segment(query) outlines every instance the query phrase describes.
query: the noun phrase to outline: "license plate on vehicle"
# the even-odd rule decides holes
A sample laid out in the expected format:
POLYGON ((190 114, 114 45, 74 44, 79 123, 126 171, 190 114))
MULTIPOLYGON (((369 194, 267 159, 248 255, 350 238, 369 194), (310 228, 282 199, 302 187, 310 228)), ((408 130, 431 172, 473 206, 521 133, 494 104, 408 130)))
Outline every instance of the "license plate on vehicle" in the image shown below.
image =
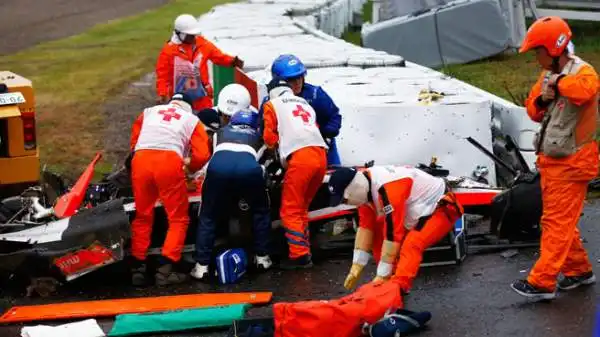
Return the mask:
POLYGON ((106 247, 96 240, 95 242, 88 247, 55 259, 53 262, 61 271, 66 277, 67 281, 71 280, 95 270, 106 265, 111 264, 122 258, 116 255, 118 249, 114 251, 106 247))
POLYGON ((0 94, 0 106, 7 105, 12 105, 19 104, 27 102, 26 101, 22 93, 20 92, 14 92, 12 93, 6 93, 0 94))

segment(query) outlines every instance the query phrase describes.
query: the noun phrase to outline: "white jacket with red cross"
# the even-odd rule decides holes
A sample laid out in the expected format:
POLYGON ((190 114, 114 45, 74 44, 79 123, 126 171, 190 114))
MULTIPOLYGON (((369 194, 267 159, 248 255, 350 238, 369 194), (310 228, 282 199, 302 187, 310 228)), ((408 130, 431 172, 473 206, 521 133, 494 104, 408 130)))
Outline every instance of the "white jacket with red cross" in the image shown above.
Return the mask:
POLYGON ((159 150, 172 151, 178 154, 182 159, 191 152, 189 167, 190 171, 194 172, 202 168, 210 156, 209 139, 204 127, 197 117, 193 114, 190 105, 186 103, 177 101, 173 101, 168 104, 154 106, 146 109, 137 118, 132 129, 131 146, 131 151, 146 150, 159 150))

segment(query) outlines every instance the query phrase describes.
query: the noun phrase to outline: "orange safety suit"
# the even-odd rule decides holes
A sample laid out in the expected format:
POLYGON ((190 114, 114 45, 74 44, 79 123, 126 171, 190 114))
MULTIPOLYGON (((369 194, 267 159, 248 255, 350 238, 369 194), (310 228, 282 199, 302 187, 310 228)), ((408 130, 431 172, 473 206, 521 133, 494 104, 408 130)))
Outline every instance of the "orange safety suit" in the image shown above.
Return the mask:
POLYGON ((335 299, 292 302, 278 302, 273 305, 273 315, 275 327, 274 337, 351 337, 362 336, 363 323, 373 324, 380 320, 385 314, 403 308, 402 295, 398 283, 392 281, 384 283, 372 283, 364 285, 351 294, 335 299))
POLYGON ((169 224, 167 235, 162 250, 162 255, 175 263, 180 260, 189 222, 189 206, 183 158, 186 152, 191 151, 189 170, 195 172, 202 168, 210 157, 209 141, 204 127, 192 113, 191 108, 187 103, 173 101, 167 105, 159 105, 146 109, 138 117, 133 125, 131 139, 131 150, 135 151, 132 162, 132 184, 136 211, 136 215, 131 225, 132 237, 132 255, 139 260, 145 260, 151 240, 155 203, 160 199, 165 209, 169 224))
POLYGON ((600 83, 594 68, 577 57, 565 65, 558 83, 556 100, 548 106, 541 106, 538 98, 541 94, 548 74, 543 72, 533 87, 526 101, 527 113, 533 121, 543 123, 544 115, 556 117, 566 111, 568 118, 573 118, 571 129, 565 131, 565 121, 549 119, 541 151, 538 155, 537 162, 541 177, 543 212, 541 220, 542 235, 540 256, 528 277, 528 282, 533 286, 554 292, 560 271, 566 276, 578 276, 591 271, 592 267, 587 254, 580 239, 580 235, 577 224, 582 211, 588 184, 598 173, 598 146, 595 139, 598 108, 598 90, 600 83), (554 155, 551 148, 557 144, 567 144, 567 154, 554 155))
POLYGON ((208 61, 221 66, 233 66, 234 57, 223 53, 212 43, 201 36, 196 36, 195 44, 191 44, 181 43, 177 37, 173 36, 164 46, 159 55, 156 66, 156 90, 158 95, 170 97, 178 90, 184 89, 194 100, 193 109, 197 111, 213 106, 213 89, 210 84, 209 76, 208 61))
POLYGON ((363 250, 371 250, 374 260, 379 264, 385 257, 386 263, 395 264, 394 274, 383 278, 392 277, 406 292, 410 289, 420 267, 424 251, 439 241, 453 229, 456 222, 462 215, 463 209, 445 183, 441 178, 433 177, 418 169, 409 167, 389 167, 389 171, 382 167, 374 167, 364 171, 371 182, 372 201, 358 207, 359 221, 359 228, 370 233, 366 238, 372 238, 372 242, 359 242, 363 236, 357 234, 356 247, 363 250), (386 241, 399 248, 399 257, 396 264, 397 251, 385 244, 386 241))
POLYGON ((308 212, 309 206, 323 182, 327 167, 327 145, 320 134, 316 120, 316 114, 309 104, 301 97, 295 97, 290 89, 286 94, 269 101, 264 105, 264 128, 263 137, 266 145, 271 149, 278 147, 279 155, 283 165, 286 169, 284 177, 280 215, 289 247, 289 256, 291 260, 310 254, 310 246, 308 226, 308 212))

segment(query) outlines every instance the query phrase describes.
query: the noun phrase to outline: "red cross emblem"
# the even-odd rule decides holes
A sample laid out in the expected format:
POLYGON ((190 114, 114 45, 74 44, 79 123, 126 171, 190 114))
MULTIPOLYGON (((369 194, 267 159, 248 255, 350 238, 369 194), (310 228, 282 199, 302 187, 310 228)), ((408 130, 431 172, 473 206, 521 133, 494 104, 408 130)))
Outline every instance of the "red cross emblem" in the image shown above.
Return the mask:
POLYGON ((307 111, 303 109, 304 108, 300 105, 297 105, 295 110, 292 112, 294 117, 300 117, 303 121, 304 123, 308 123, 311 116, 310 112, 307 111))
POLYGON ((166 110, 160 110, 158 113, 162 115, 163 115, 163 120, 169 122, 170 122, 172 118, 174 118, 178 120, 181 118, 181 115, 177 113, 175 108, 170 108, 166 110))

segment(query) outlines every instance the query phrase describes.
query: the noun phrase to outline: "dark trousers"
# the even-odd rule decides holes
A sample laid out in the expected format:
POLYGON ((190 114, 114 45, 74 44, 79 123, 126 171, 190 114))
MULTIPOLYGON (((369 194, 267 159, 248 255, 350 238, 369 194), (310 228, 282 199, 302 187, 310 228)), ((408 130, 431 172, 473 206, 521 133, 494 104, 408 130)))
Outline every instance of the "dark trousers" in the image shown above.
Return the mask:
POLYGON ((271 223, 265 180, 262 169, 253 155, 244 152, 220 151, 214 154, 209 163, 202 189, 202 200, 200 212, 200 221, 197 232, 196 247, 196 261, 201 264, 209 265, 215 240, 215 233, 217 224, 222 219, 226 219, 231 212, 232 205, 237 205, 237 201, 242 197, 248 204, 253 214, 254 251, 258 255, 266 255, 269 251, 271 223))

